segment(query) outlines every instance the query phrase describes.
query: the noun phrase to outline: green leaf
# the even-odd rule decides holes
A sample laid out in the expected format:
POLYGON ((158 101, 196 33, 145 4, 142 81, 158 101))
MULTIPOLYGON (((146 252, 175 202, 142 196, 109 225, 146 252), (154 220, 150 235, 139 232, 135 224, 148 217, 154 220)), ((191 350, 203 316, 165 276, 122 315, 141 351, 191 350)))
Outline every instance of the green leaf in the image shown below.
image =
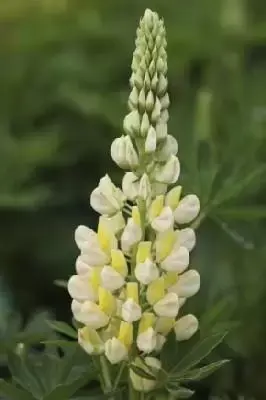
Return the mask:
POLYGON ((195 381, 199 381, 203 379, 204 379, 229 362, 229 360, 223 360, 215 362, 214 362, 206 366, 199 368, 193 369, 188 372, 184 374, 179 374, 175 376, 175 380, 180 381, 178 382, 195 381))
POLYGON ((8 400, 35 400, 36 398, 31 395, 31 393, 25 390, 17 388, 16 386, 9 383, 1 379, 0 382, 0 394, 6 397, 7 397, 8 400))
POLYGON ((187 399, 191 397, 194 393, 194 391, 184 387, 178 386, 167 385, 166 388, 166 389, 173 399, 187 399))
POLYGON ((227 218, 235 219, 239 219, 242 221, 252 220, 257 219, 262 219, 266 218, 266 207, 264 206, 260 206, 254 205, 252 206, 248 206, 228 207, 220 208, 216 210, 215 209, 215 214, 220 217, 227 218))
POLYGON ((54 390, 43 398, 43 400, 64 400, 69 398, 75 394, 78 390, 84 386, 91 380, 92 376, 94 377, 94 371, 86 371, 88 372, 84 373, 78 378, 71 383, 69 384, 61 384, 57 386, 54 390))
POLYGON ((47 321, 48 325, 57 332, 65 335, 71 338, 76 339, 77 339, 77 333, 71 326, 64 322, 58 321, 47 321))
POLYGON ((146 379, 151 380, 156 380, 156 378, 155 376, 151 374, 139 367, 134 364, 132 364, 130 365, 130 369, 131 369, 139 376, 146 379))
POLYGON ((225 336, 226 336, 227 332, 218 332, 204 339, 197 343, 187 355, 182 358, 170 372, 171 373, 177 372, 180 374, 185 372, 197 364, 202 360, 216 347, 221 343, 225 336))

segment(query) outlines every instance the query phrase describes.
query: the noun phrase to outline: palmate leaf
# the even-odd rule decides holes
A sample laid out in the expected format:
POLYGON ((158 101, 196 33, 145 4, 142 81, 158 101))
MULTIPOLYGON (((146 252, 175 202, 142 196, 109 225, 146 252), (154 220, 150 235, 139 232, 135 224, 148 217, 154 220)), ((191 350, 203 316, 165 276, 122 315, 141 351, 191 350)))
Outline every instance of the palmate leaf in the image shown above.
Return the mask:
POLYGON ((191 397, 194 393, 194 391, 192 390, 181 386, 173 383, 174 384, 169 383, 168 385, 167 383, 166 389, 169 394, 171 399, 187 399, 191 397))
POLYGON ((189 382, 193 381, 194 382, 199 381, 206 378, 207 377, 229 362, 229 360, 219 360, 221 361, 214 362, 210 364, 200 368, 196 368, 189 371, 185 373, 180 375, 176 374, 174 377, 169 380, 171 382, 175 381, 176 382, 180 382, 184 383, 185 382, 189 382))
POLYGON ((36 398, 32 396, 33 395, 29 392, 23 389, 18 388, 13 384, 7 382, 1 379, 0 382, 0 394, 4 396, 9 400, 35 400, 36 398))
POLYGON ((67 336, 73 339, 77 339, 77 332, 71 326, 64 322, 58 321, 47 321, 48 325, 57 332, 67 336))
POLYGON ((186 372, 190 369, 196 365, 212 352, 211 351, 221 343, 227 334, 227 330, 226 332, 218 332, 211 335, 201 340, 189 351, 187 355, 186 355, 174 366, 170 372, 170 374, 181 374, 186 372))
POLYGON ((57 354, 57 347, 53 346, 46 346, 44 353, 31 354, 27 354, 26 351, 20 356, 13 353, 8 356, 9 368, 15 382, 22 389, 30 393, 35 399, 46 400, 56 399, 61 400, 69 399, 75 394, 85 385, 96 377, 96 372, 91 363, 89 358, 86 356, 86 364, 83 359, 83 355, 87 356, 76 343, 71 346, 62 347, 65 356, 61 357, 57 354))

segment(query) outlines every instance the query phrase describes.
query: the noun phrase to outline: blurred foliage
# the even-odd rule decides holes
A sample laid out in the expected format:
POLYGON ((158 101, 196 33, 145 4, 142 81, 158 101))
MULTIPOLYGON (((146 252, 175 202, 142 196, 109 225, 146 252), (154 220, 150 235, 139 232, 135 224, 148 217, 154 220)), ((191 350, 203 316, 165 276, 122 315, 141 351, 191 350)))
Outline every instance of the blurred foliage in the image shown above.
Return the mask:
MULTIPOLYGON (((226 298, 226 303, 216 306, 219 318, 236 322, 233 330, 219 350, 220 358, 232 358, 232 362, 198 388, 198 399, 243 399, 266 399, 266 313, 264 305, 266 298, 265 268, 266 202, 266 5, 264 0, 228 0, 124 1, 11 0, 0 4, 0 91, 0 219, 0 270, 12 297, 11 305, 27 319, 37 308, 48 308, 63 320, 70 317, 69 300, 63 289, 53 286, 54 279, 67 279, 73 270, 76 251, 73 241, 73 231, 79 223, 95 226, 96 217, 89 207, 89 193, 107 170, 117 182, 121 174, 110 160, 109 149, 113 137, 120 135, 128 91, 128 82, 136 25, 146 6, 154 9, 164 16, 168 33, 169 74, 171 103, 169 132, 178 138, 182 168, 181 181, 185 190, 197 193, 203 203, 203 211, 198 224, 198 244, 192 262, 202 275, 202 292, 188 304, 192 311, 202 316, 211 306, 226 298)), ((6 309, 6 295, 1 302, 1 308, 6 309)))

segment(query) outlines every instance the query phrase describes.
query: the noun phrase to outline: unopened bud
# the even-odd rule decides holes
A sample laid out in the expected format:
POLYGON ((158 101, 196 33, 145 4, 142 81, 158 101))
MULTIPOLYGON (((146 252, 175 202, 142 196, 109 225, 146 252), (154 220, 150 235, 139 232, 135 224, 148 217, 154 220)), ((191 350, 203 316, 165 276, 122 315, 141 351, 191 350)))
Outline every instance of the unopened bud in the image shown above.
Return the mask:
POLYGON ((156 132, 152 125, 150 126, 147 137, 145 143, 145 152, 148 153, 154 152, 156 149, 156 132))

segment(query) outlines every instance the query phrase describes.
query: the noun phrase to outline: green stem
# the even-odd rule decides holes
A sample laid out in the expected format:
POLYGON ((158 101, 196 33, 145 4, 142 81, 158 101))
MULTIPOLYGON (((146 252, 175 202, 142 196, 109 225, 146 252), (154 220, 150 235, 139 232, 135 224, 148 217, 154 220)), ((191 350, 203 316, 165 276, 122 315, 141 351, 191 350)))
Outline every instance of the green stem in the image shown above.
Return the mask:
POLYGON ((100 356, 101 375, 102 376, 103 386, 104 386, 103 389, 105 393, 110 393, 112 390, 112 384, 108 366, 107 361, 104 356, 100 356))
POLYGON ((139 395, 139 393, 138 392, 134 390, 133 386, 129 383, 129 398, 127 399, 132 400, 140 400, 139 395))
POLYGON ((114 383, 113 390, 115 390, 119 384, 119 383, 121 379, 122 374, 126 365, 126 363, 124 362, 122 362, 118 372, 114 383))

